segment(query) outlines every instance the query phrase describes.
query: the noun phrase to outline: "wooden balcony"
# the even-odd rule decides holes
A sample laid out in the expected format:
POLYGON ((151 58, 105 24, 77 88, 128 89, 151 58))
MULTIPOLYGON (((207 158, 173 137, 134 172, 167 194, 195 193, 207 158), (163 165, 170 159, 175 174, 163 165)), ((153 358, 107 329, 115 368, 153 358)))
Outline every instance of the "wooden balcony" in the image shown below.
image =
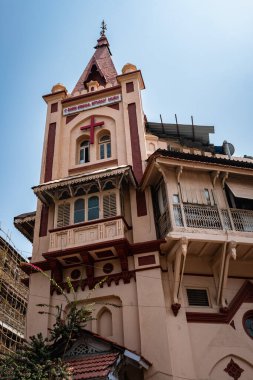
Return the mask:
POLYGON ((177 227, 216 230, 227 230, 243 232, 253 232, 253 210, 233 209, 219 209, 215 206, 205 206, 182 204, 173 204, 171 209, 167 208, 163 214, 160 217, 157 223, 160 237, 164 237, 167 233, 177 227))
POLYGON ((117 217, 94 221, 93 222, 78 224, 56 229, 50 231, 50 241, 49 252, 51 251, 60 250, 77 247, 98 243, 105 242, 116 239, 121 239, 126 237, 126 233, 130 228, 122 217, 117 217))

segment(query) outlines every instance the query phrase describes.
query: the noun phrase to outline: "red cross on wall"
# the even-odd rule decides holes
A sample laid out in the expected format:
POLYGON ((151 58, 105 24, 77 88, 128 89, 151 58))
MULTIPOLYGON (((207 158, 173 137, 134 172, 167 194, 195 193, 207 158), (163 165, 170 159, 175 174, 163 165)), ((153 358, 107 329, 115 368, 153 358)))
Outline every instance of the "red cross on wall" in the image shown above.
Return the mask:
POLYGON ((90 125, 84 126, 83 126, 79 129, 82 130, 90 129, 90 144, 94 144, 94 133, 95 127, 104 125, 104 121, 98 122, 96 124, 95 119, 95 117, 93 116, 91 116, 91 121, 90 125))

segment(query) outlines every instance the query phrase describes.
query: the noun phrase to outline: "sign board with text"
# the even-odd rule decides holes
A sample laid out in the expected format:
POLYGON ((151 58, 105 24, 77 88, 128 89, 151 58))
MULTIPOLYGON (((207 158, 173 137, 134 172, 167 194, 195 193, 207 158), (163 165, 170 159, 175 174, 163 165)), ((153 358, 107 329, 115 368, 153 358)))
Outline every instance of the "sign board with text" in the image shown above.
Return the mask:
POLYGON ((95 108, 120 102, 121 100, 121 95, 119 94, 117 95, 110 96, 80 104, 64 108, 63 111, 63 115, 66 116, 71 114, 76 113, 90 109, 91 109, 95 108))

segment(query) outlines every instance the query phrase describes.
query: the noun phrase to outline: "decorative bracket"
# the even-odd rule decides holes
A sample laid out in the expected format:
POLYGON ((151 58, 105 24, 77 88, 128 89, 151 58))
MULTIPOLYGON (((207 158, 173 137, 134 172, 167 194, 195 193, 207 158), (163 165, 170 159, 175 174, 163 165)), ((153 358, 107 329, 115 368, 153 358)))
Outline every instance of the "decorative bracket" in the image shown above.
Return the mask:
POLYGON ((69 192, 72 198, 73 197, 74 197, 73 189, 72 189, 71 185, 68 185, 69 192))
POLYGON ((223 255, 222 265, 221 270, 220 283, 218 293, 217 301, 221 306, 221 311, 225 312, 227 309, 223 295, 224 294, 224 290, 226 287, 228 275, 230 258, 231 259, 232 257, 235 261, 236 259, 236 247, 237 243, 235 241, 231 241, 226 245, 225 250, 225 255, 223 255))
POLYGON ((224 188, 225 187, 225 183, 228 178, 229 173, 227 172, 223 172, 222 174, 221 172, 222 187, 224 188))
POLYGON ((179 240, 176 244, 174 250, 173 248, 172 256, 172 260, 175 256, 174 265, 174 279, 173 283, 172 302, 173 302, 171 306, 173 312, 175 316, 177 315, 179 310, 181 306, 178 299, 181 286, 184 272, 185 264, 187 253, 188 243, 188 239, 184 237, 179 240))
POLYGON ((212 173, 211 171, 211 176, 213 187, 215 186, 216 182, 219 177, 220 173, 220 171, 213 171, 212 173))
POLYGON ((183 167, 181 166, 180 166, 176 168, 176 172, 177 182, 180 183, 180 179, 183 171, 183 167))
POLYGON ((165 172, 159 163, 155 162, 155 166, 160 173, 161 173, 163 177, 165 182, 166 182, 166 176, 165 172))

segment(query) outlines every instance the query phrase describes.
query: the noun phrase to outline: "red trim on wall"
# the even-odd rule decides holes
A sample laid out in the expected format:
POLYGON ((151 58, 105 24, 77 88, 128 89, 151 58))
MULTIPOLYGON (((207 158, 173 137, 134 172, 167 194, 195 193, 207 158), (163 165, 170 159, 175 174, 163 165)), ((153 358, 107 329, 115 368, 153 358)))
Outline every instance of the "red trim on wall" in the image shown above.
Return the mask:
POLYGON ((108 105, 106 106, 116 110, 119 110, 119 103, 114 103, 116 104, 108 105))
POLYGON ((75 115, 70 115, 66 116, 66 124, 67 124, 75 118, 78 114, 73 114, 75 115))
MULTIPOLYGON (((196 273, 190 272, 192 273, 187 272, 185 274, 184 272, 184 277, 187 276, 191 276, 208 277, 213 277, 213 274, 206 274, 196 273)), ((235 276, 229 275, 228 278, 239 279, 250 280, 248 279, 253 280, 253 277, 248 276, 244 275, 246 276, 235 276)))
POLYGON ((129 82, 127 83, 126 84, 126 92, 129 93, 134 92, 134 83, 133 82, 129 82))
POLYGON ((121 239, 113 240, 97 243, 70 248, 63 250, 59 250, 50 252, 46 252, 41 255, 47 259, 49 259, 59 257, 61 257, 72 254, 83 252, 88 252, 92 250, 97 250, 111 247, 115 247, 122 244, 122 243, 125 244, 129 252, 129 243, 127 239, 123 238, 121 239))
POLYGON ((47 206, 43 204, 42 206, 41 213, 40 222, 40 226, 39 237, 42 237, 47 235, 48 223, 48 216, 49 210, 48 206, 47 206))
POLYGON ((52 103, 51 106, 51 113, 57 112, 58 110, 58 102, 56 103, 52 103))
POLYGON ((52 179, 52 170, 53 166, 54 150, 55 143, 56 127, 56 123, 53 123, 49 124, 48 136, 47 145, 46 157, 45 170, 44 182, 48 182, 49 181, 52 179))
POLYGON ((154 264, 156 263, 155 256, 153 255, 148 255, 146 256, 138 257, 138 264, 139 266, 148 265, 154 264))
POLYGON ((69 174, 74 174, 80 172, 80 173, 85 171, 88 170, 100 168, 106 168, 111 166, 114 165, 118 166, 118 160, 116 159, 112 159, 114 160, 109 160, 97 163, 90 165, 82 165, 79 167, 74 168, 70 169, 69 170, 69 174))
POLYGON ((136 272, 146 271, 156 269, 160 269, 162 272, 162 269, 160 265, 158 265, 154 266, 145 268, 140 268, 133 270, 136 272))
POLYGON ((137 118, 136 107, 136 103, 132 103, 128 105, 128 112, 130 131, 131 142, 132 152, 133 170, 136 178, 138 182, 140 182, 143 174, 142 167, 141 153, 140 146, 137 118))
POLYGON ((136 190, 136 196, 137 212, 137 216, 139 217, 147 215, 147 211, 146 200, 145 193, 144 191, 136 190))
MULTIPOLYGON (((136 280, 136 276, 134 271, 130 271, 125 274, 123 273, 117 273, 105 276, 97 277, 92 280, 87 278, 82 280, 71 281, 71 283, 75 291, 77 291, 80 287, 83 292, 86 288, 93 289, 99 282, 100 284, 99 285, 102 289, 105 282, 109 288, 114 281, 115 285, 119 285, 120 280, 123 280, 123 284, 129 284, 132 277, 135 281, 136 280)), ((63 290, 69 294, 71 290, 68 283, 64 282, 60 284, 59 284, 62 290, 63 290)), ((51 285, 51 295, 55 292, 60 295, 60 290, 53 285, 51 285)))
POLYGON ((131 244, 129 242, 126 238, 121 239, 113 240, 97 243, 70 248, 63 250, 59 250, 50 252, 46 252, 41 255, 44 257, 50 259, 50 258, 66 256, 66 255, 71 254, 80 253, 80 251, 84 251, 89 252, 87 251, 102 249, 111 247, 115 247, 124 243, 127 250, 129 256, 137 254, 158 251, 160 250, 160 245, 165 242, 165 239, 155 240, 137 243, 131 244))
POLYGON ((240 307, 244 302, 249 303, 253 302, 253 284, 249 281, 245 281, 241 288, 232 300, 229 306, 225 309, 221 309, 220 313, 190 312, 186 312, 187 322, 206 323, 229 323, 232 319, 240 307))
POLYGON ((131 244, 130 246, 131 252, 133 255, 136 254, 152 252, 156 251, 160 251, 160 245, 166 241, 165 239, 161 239, 157 240, 154 240, 136 243, 131 244))

